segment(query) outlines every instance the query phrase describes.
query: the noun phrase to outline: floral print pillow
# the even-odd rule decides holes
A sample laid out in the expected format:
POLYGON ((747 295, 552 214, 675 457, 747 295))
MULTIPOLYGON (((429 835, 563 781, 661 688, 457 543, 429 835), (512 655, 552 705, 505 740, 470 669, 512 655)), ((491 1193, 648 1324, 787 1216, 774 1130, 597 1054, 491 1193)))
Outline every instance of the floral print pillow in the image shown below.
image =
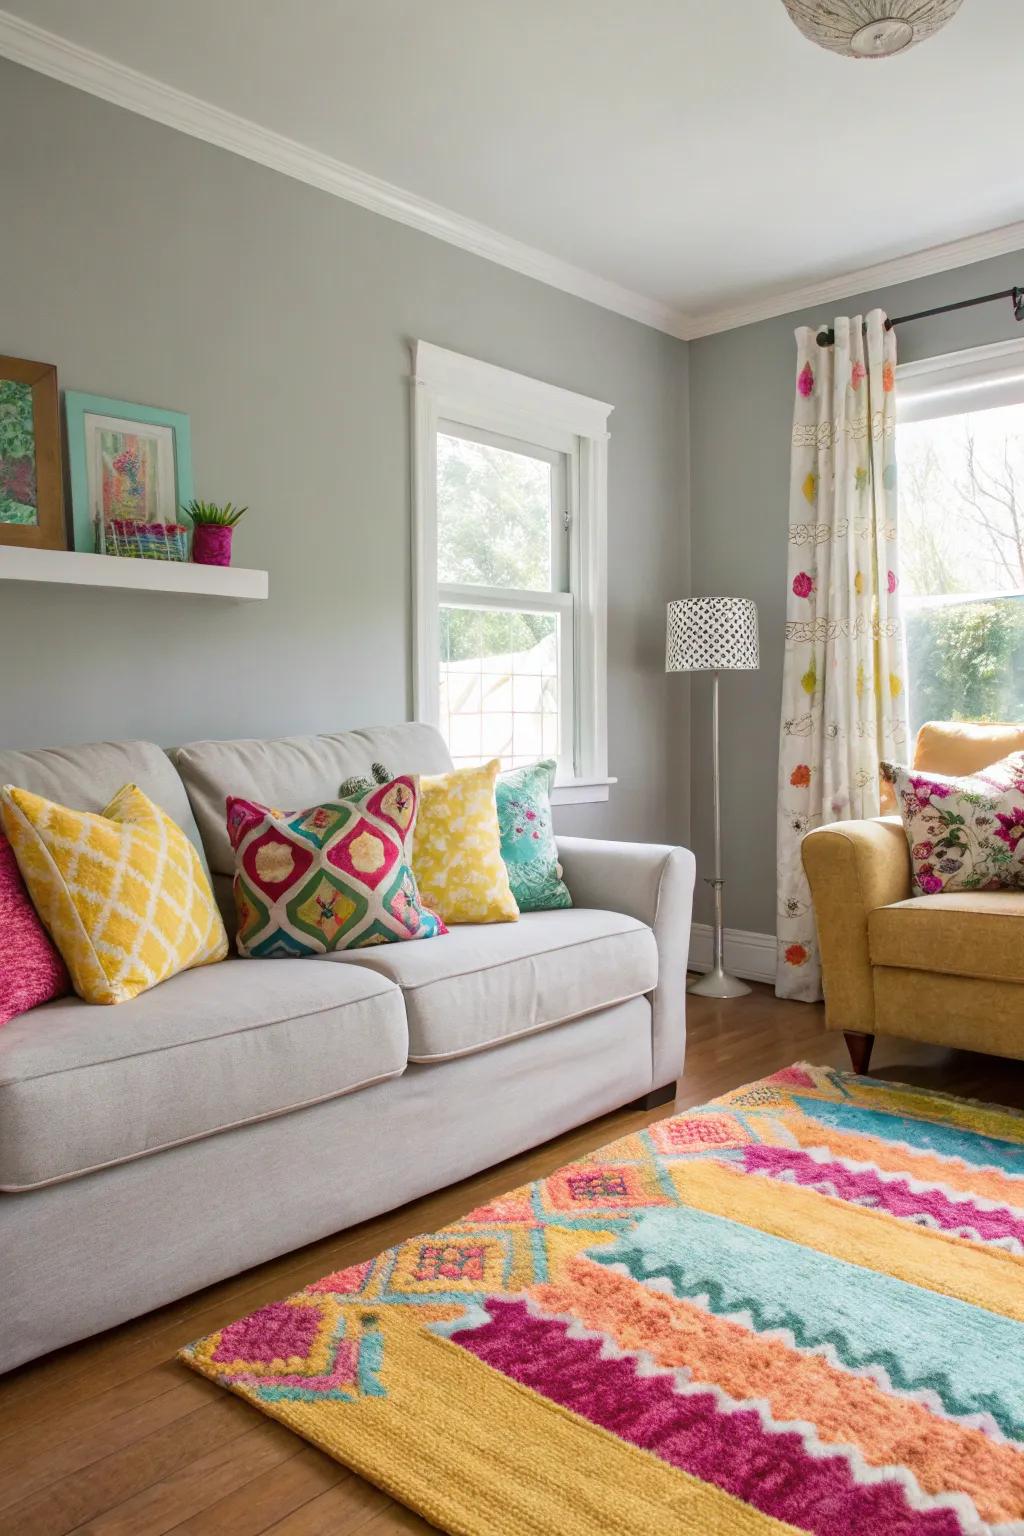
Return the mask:
POLYGON ((910 847, 915 895, 1024 886, 1024 752, 1016 752, 968 778, 920 773, 909 767, 882 763, 883 775, 893 786, 910 847))
POLYGON ((497 807, 501 839, 501 856, 507 868, 511 887, 521 913, 572 907, 572 898, 563 881, 551 819, 550 792, 554 782, 556 763, 549 758, 531 766, 506 772, 498 778, 496 786, 497 807))

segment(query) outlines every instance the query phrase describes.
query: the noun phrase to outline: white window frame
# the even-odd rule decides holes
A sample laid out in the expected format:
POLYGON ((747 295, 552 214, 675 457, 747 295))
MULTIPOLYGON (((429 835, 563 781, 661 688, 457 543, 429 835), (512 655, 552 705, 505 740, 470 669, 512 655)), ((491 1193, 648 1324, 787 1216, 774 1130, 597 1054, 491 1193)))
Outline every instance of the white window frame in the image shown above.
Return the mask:
MULTIPOLYGON (((1009 340, 897 365, 897 432, 900 425, 981 411, 1002 406, 1024 405, 1024 337, 1009 340)), ((966 594, 956 594, 950 601, 963 601, 966 594)), ((1008 597, 1015 594, 1007 592, 998 595, 1008 597)))
POLYGON ((446 425, 489 433, 566 455, 567 501, 571 531, 568 592, 505 592, 505 600, 534 611, 572 613, 572 665, 562 665, 562 708, 571 689, 572 702, 562 724, 570 733, 572 774, 561 767, 551 801, 556 804, 607 800, 612 779, 608 775, 607 740, 607 448, 610 405, 418 340, 413 347, 412 473, 413 543, 414 704, 417 719, 439 724, 439 609, 443 600, 469 606, 494 606, 499 599, 470 585, 438 585, 437 568, 436 439, 446 425))
POLYGON ((578 438, 553 431, 547 443, 525 442, 502 433, 439 418, 436 435, 448 435, 511 452, 526 454, 551 467, 551 586, 547 589, 516 589, 437 581, 437 610, 450 606, 481 610, 496 609, 552 616, 558 619, 558 718, 565 723, 556 779, 561 785, 573 779, 576 750, 574 724, 575 692, 574 598, 572 590, 571 550, 575 508, 571 499, 577 482, 578 438))
POLYGON ((1024 337, 897 365, 897 425, 951 415, 959 415, 1004 405, 1024 404, 1024 337))
MULTIPOLYGON (((1011 339, 897 365, 896 419, 897 433, 900 425, 962 415, 1007 405, 1024 405, 1024 338, 1011 339)), ((972 593, 957 593, 947 600, 953 603, 970 600, 972 593)), ((974 594, 978 597, 992 595, 1007 599, 1021 594, 1003 592, 996 594, 974 594)), ((925 600, 940 604, 947 601, 940 596, 925 600)))

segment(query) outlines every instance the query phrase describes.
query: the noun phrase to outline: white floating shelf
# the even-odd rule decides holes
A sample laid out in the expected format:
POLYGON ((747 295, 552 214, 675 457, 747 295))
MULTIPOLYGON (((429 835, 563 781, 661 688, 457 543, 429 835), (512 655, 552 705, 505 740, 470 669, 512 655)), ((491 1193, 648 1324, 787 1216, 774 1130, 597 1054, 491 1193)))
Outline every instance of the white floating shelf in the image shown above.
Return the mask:
POLYGON ((268 598, 269 580, 267 571, 246 568, 209 566, 200 564, 27 548, 0 545, 0 580, 124 589, 218 597, 236 600, 259 600, 268 598))

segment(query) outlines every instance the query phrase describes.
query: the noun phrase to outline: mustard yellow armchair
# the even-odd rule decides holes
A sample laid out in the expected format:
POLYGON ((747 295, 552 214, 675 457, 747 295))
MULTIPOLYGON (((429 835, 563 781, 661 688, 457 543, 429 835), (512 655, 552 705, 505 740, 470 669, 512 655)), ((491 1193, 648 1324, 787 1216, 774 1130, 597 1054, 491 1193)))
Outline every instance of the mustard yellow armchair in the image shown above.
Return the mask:
MULTIPOLYGON (((875 1035, 887 1034, 1024 1060, 1024 891, 969 892, 923 896, 912 896, 909 849, 899 816, 884 816, 878 819, 835 823, 811 831, 802 842, 802 856, 814 906, 823 975, 827 1026, 844 1032, 854 1071, 867 1072, 875 1035)), ((1024 746, 1024 725, 929 723, 919 730, 913 761, 916 769, 952 775, 971 773, 1024 746)))

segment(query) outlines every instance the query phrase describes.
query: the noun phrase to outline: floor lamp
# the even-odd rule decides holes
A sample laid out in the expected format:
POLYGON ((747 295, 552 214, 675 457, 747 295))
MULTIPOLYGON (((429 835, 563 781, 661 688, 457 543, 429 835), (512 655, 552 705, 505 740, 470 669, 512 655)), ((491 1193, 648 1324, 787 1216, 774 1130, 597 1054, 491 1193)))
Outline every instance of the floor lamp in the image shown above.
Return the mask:
POLYGON ((721 862, 720 769, 719 742, 719 672, 759 668, 757 608, 751 599, 724 597, 700 597, 670 601, 667 616, 666 672, 712 672, 712 716, 714 876, 706 880, 714 894, 713 969, 690 984, 687 990, 699 996, 727 998, 748 994, 750 987, 724 970, 723 885, 721 862))

